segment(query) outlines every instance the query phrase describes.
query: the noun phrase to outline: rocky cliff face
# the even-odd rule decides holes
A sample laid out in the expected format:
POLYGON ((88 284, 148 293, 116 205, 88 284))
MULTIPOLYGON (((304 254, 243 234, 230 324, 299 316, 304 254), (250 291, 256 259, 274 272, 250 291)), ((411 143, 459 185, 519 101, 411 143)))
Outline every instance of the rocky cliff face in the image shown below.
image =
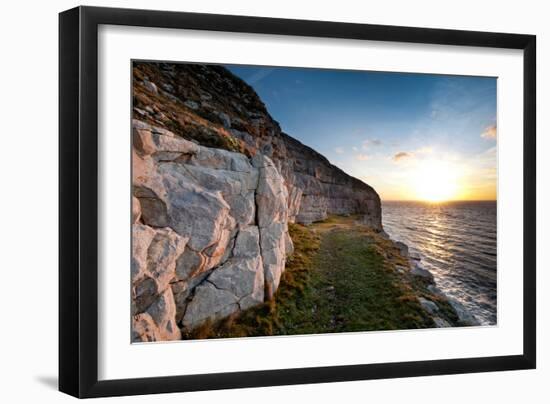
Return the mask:
POLYGON ((326 218, 328 214, 362 214, 365 222, 377 230, 381 230, 380 199, 372 188, 331 165, 323 156, 282 132, 252 88, 222 67, 201 65, 136 63, 134 67, 133 172, 133 226, 132 289, 133 341, 173 340, 181 338, 181 332, 227 316, 270 299, 277 290, 287 255, 292 252, 292 241, 288 234, 288 222, 310 223, 326 218))

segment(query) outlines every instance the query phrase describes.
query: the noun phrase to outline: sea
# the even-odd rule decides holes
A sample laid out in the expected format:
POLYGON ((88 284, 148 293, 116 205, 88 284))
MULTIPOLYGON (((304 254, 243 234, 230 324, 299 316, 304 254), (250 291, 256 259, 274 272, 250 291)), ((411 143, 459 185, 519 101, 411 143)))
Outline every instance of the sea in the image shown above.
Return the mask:
POLYGON ((404 242, 409 248, 410 255, 420 258, 422 267, 430 271, 434 276, 437 287, 447 295, 459 301, 483 325, 496 325, 497 319, 497 201, 468 201, 437 203, 393 201, 382 202, 382 218, 384 229, 393 240, 404 242))

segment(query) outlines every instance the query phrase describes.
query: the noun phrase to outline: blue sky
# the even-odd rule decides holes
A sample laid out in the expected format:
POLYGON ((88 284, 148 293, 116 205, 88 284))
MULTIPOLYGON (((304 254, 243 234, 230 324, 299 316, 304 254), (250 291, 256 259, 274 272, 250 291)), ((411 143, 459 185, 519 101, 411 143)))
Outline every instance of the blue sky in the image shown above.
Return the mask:
MULTIPOLYGON (((234 73, 252 86, 266 105, 269 112, 285 132, 317 150, 342 169, 374 186, 384 199, 426 199, 416 187, 420 176, 424 176, 433 167, 449 171, 450 180, 456 182, 456 188, 448 198, 457 199, 494 199, 496 195, 496 90, 497 82, 496 78, 313 69, 246 66, 226 66, 234 73)), ((444 178, 428 178, 437 187, 448 181, 444 178)))

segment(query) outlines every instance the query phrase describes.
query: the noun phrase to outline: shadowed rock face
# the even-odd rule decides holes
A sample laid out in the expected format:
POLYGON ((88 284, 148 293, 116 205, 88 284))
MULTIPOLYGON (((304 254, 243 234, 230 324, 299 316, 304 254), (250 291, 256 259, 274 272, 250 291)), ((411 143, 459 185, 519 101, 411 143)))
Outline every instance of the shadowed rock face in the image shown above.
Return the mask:
POLYGON ((188 331, 208 321, 217 320, 272 298, 278 287, 287 256, 293 248, 288 232, 288 222, 310 223, 324 219, 329 214, 362 214, 366 223, 378 230, 382 229, 379 197, 372 188, 331 165, 326 158, 282 132, 252 88, 225 69, 217 66, 136 63, 134 67, 133 172, 133 199, 132 208, 133 230, 132 285, 133 341, 179 340, 182 331, 188 331))
POLYGON ((381 217, 380 198, 373 188, 359 180, 350 176, 338 168, 330 164, 326 158, 307 146, 288 135, 281 133, 280 135, 284 142, 287 156, 278 160, 287 182, 294 191, 302 196, 291 202, 289 216, 298 223, 309 223, 325 219, 328 214, 362 214, 370 226, 378 230, 382 230, 381 217))

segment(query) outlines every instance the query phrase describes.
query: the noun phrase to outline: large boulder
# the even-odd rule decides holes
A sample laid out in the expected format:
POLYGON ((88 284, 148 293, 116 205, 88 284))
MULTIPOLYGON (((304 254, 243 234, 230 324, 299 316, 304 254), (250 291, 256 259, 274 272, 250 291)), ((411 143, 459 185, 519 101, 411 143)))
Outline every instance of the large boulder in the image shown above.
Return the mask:
POLYGON ((141 216, 141 206, 139 200, 134 196, 132 196, 132 223, 136 223, 140 220, 141 216))
POLYGON ((170 228, 164 228, 156 229, 139 223, 132 226, 132 312, 133 316, 132 329, 132 342, 139 342, 175 340, 182 338, 176 320, 176 307, 170 283, 174 278, 177 259, 183 253, 188 239, 179 235, 170 228))
POLYGON ((258 187, 256 193, 257 219, 260 235, 260 241, 264 270, 266 299, 272 299, 279 285, 281 276, 285 268, 286 246, 291 244, 287 241, 288 233, 288 192, 283 178, 270 158, 260 154, 253 157, 252 163, 259 171, 258 187))
POLYGON ((198 274, 194 276, 183 281, 175 281, 171 283, 171 286, 176 306, 176 322, 180 324, 188 304, 191 300, 196 287, 204 281, 213 271, 207 271, 198 274))
POLYGON ((147 269, 147 260, 148 248, 156 233, 154 229, 148 226, 139 224, 134 224, 132 227, 132 249, 131 268, 132 282, 135 282, 140 279, 143 278, 147 269))
POLYGON ((286 235, 287 231, 287 224, 283 222, 274 222, 269 225, 260 229, 261 239, 261 247, 263 262, 265 281, 265 287, 266 299, 272 299, 279 286, 281 276, 285 269, 286 249, 287 239, 286 235))
POLYGON ((162 291, 166 289, 170 281, 174 276, 176 265, 176 261, 183 251, 189 238, 180 236, 170 228, 156 229, 156 233, 148 249, 147 262, 147 275, 156 281, 158 290, 162 291))
POLYGON ((433 274, 429 271, 423 268, 421 264, 419 262, 412 260, 410 260, 411 267, 410 274, 424 280, 429 283, 434 283, 434 278, 433 274))
POLYGON ((181 339, 181 333, 175 321, 176 312, 176 308, 173 295, 170 289, 167 289, 149 306, 145 312, 135 315, 133 319, 132 338, 132 342, 144 342, 159 341, 176 340, 181 339))
POLYGON ((192 329, 208 320, 213 321, 223 318, 239 311, 247 309, 264 301, 264 274, 260 252, 259 233, 257 226, 250 226, 241 230, 236 238, 233 257, 212 272, 210 276, 196 288, 193 297, 186 306, 182 322, 183 326, 188 329, 192 329))
POLYGON ((204 167, 187 164, 173 164, 180 172, 205 188, 212 192, 220 192, 230 208, 230 213, 237 222, 248 225, 253 223, 255 219, 255 203, 254 196, 258 181, 258 170, 249 165, 248 171, 233 171, 208 167, 204 167))
POLYGON ((245 155, 238 153, 225 150, 205 147, 199 147, 198 151, 189 159, 188 164, 198 166, 237 172, 243 172, 247 173, 251 171, 252 168, 248 159, 245 155))
POLYGON ((301 188, 297 187, 285 180, 289 194, 288 199, 288 220, 290 223, 294 223, 299 212, 301 203, 302 197, 303 192, 301 188))
POLYGON ((170 281, 174 278, 177 260, 185 248, 187 238, 182 237, 169 228, 156 229, 140 224, 134 224, 132 246, 133 250, 132 259, 132 310, 134 314, 141 313, 154 303, 164 291, 168 289, 170 281))
POLYGON ((165 198, 165 190, 162 177, 159 173, 155 161, 151 156, 138 154, 134 148, 132 156, 132 174, 133 196, 137 198, 140 205, 141 221, 148 225, 155 227, 165 227, 169 225, 169 220, 165 198))
POLYGON ((451 297, 448 297, 448 301, 451 305, 455 311, 457 315, 460 322, 465 325, 470 326, 477 326, 481 325, 478 319, 468 311, 464 305, 457 300, 451 297))
POLYGON ((164 191, 160 198, 166 205, 169 226, 182 236, 189 237, 189 247, 196 251, 201 251, 217 243, 222 236, 222 231, 226 222, 230 207, 219 192, 211 192, 182 174, 177 164, 160 164, 158 171, 163 180, 164 191))
POLYGON ((257 219, 260 228, 267 226, 274 222, 287 222, 288 218, 288 191, 285 185, 285 181, 270 158, 264 155, 257 153, 252 160, 252 165, 259 170, 258 186, 256 191, 257 219))

